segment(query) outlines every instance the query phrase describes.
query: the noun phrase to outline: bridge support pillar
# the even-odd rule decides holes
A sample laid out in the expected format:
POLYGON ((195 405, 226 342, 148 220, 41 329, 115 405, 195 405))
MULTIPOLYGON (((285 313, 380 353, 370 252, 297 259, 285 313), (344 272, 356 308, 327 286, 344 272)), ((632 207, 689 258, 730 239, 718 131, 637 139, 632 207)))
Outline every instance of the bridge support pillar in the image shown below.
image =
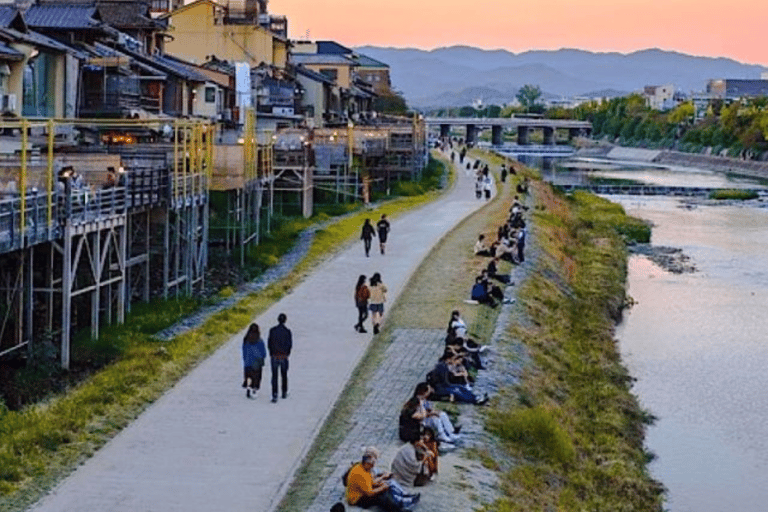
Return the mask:
POLYGON ((471 144, 475 142, 476 138, 477 126, 473 124, 467 124, 466 127, 466 144, 471 144))
POLYGON ((503 143, 502 137, 503 131, 503 127, 500 125, 492 125, 492 146, 501 146, 503 143))
POLYGON ((440 137, 443 138, 448 138, 450 135, 450 130, 451 126, 448 124, 440 124, 440 137))
POLYGON ((517 126, 517 145, 527 145, 530 143, 529 130, 528 126, 517 126))
POLYGON ((552 127, 543 127, 543 145, 555 145, 555 129, 552 127))

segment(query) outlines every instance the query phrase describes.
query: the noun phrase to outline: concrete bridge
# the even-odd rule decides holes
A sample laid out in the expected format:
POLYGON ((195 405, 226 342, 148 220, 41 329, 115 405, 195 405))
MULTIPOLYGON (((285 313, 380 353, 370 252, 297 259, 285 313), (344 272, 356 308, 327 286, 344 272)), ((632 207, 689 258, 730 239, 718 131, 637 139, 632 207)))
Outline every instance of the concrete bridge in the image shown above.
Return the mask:
POLYGON ((492 130, 492 146, 499 146, 503 144, 503 130, 517 130, 517 145, 528 145, 530 141, 530 131, 539 129, 543 131, 544 145, 556 145, 555 130, 568 130, 568 139, 583 135, 591 135, 592 127, 590 122, 584 121, 513 117, 509 118, 487 118, 434 117, 425 119, 427 126, 440 126, 440 137, 448 137, 452 126, 463 126, 466 130, 465 140, 468 144, 476 141, 478 131, 489 128, 492 130))
MULTIPOLYGON (((637 185, 602 185, 596 184, 590 185, 573 184, 569 185, 552 185, 565 192, 572 192, 576 190, 583 190, 604 195, 642 195, 646 196, 657 195, 687 197, 706 197, 718 190, 723 188, 697 187, 669 186, 637 185)), ((768 196, 768 190, 759 189, 755 191, 761 196, 768 196)))

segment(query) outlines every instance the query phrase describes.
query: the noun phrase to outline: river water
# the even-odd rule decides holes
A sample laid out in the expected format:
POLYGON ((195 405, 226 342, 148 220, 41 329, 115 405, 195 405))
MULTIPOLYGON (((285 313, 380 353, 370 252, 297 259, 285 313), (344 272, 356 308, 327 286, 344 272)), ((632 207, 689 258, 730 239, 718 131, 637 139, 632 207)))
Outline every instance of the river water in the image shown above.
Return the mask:
MULTIPOLYGON (((616 330, 623 361, 636 381, 633 390, 644 407, 659 419, 647 431, 647 446, 658 458, 650 465, 651 473, 669 489, 665 508, 672 512, 768 511, 768 378, 768 208, 739 205, 722 206, 692 205, 675 198, 614 196, 609 199, 621 203, 630 214, 654 222, 652 244, 681 248, 698 270, 693 273, 675 275, 660 268, 642 256, 632 256, 629 265, 629 293, 636 302, 616 330)), ((723 187, 759 187, 755 182, 702 171, 629 168, 614 168, 607 166, 578 179, 603 180, 628 179, 654 184, 723 187)), ((550 179, 573 179, 575 171, 551 171, 550 179)))

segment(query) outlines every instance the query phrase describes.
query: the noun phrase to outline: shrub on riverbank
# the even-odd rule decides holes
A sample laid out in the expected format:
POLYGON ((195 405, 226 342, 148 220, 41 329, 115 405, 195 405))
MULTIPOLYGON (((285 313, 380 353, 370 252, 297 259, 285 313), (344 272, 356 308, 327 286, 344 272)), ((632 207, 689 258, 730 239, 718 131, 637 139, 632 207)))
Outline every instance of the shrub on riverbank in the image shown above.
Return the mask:
POLYGON ((533 363, 513 397, 491 414, 489 426, 505 443, 520 463, 505 475, 503 486, 507 496, 492 509, 514 511, 541 510, 661 510, 663 487, 649 476, 646 465, 650 458, 643 445, 645 427, 651 419, 629 391, 631 378, 621 363, 613 335, 613 327, 625 303, 626 254, 625 239, 636 231, 644 237, 645 232, 616 205, 590 194, 578 193, 567 198, 556 194, 545 184, 536 181, 533 186, 537 201, 534 242, 541 248, 536 269, 518 291, 529 323, 516 327, 514 334, 530 351, 533 363))
POLYGON ((721 190, 718 190, 711 192, 709 198, 716 200, 749 200, 758 198, 758 194, 756 191, 735 189, 725 189, 721 190))

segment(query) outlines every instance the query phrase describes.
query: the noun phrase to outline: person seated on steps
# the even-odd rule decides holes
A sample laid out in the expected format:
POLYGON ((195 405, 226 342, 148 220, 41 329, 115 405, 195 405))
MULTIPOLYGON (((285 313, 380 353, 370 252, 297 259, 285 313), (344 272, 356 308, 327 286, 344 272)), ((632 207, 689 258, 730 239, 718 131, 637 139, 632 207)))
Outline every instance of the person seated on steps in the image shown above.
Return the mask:
POLYGON ((423 428, 429 428, 433 430, 439 442, 447 445, 442 448, 446 450, 451 449, 460 438, 459 433, 460 428, 455 428, 446 413, 433 407, 428 398, 434 391, 428 383, 422 382, 417 385, 411 398, 406 402, 401 410, 399 421, 399 436, 402 441, 407 442, 417 441, 420 437, 423 428))
POLYGON ((449 352, 445 352, 434 368, 427 374, 427 381, 434 390, 433 397, 446 399, 451 401, 481 405, 486 403, 488 399, 487 395, 478 398, 470 389, 463 385, 450 383, 450 378, 451 372, 449 366, 450 361, 454 356, 449 352))
POLYGON ((379 450, 373 446, 365 447, 361 463, 353 464, 342 477, 343 484, 345 484, 347 500, 350 505, 355 505, 362 508, 369 508, 373 506, 377 506, 386 512, 399 512, 410 511, 420 499, 420 493, 408 493, 397 481, 392 478, 392 473, 380 470, 376 465, 380 455, 379 450), (354 493, 359 493, 365 497, 354 501, 350 501, 350 489, 354 493), (375 496, 363 493, 361 489, 376 489, 375 496))
POLYGON ((394 480, 400 484, 409 488, 412 487, 422 486, 429 482, 432 476, 426 463, 425 457, 437 455, 431 453, 422 446, 417 445, 422 438, 418 438, 403 445, 398 451, 391 463, 391 471, 394 480))

